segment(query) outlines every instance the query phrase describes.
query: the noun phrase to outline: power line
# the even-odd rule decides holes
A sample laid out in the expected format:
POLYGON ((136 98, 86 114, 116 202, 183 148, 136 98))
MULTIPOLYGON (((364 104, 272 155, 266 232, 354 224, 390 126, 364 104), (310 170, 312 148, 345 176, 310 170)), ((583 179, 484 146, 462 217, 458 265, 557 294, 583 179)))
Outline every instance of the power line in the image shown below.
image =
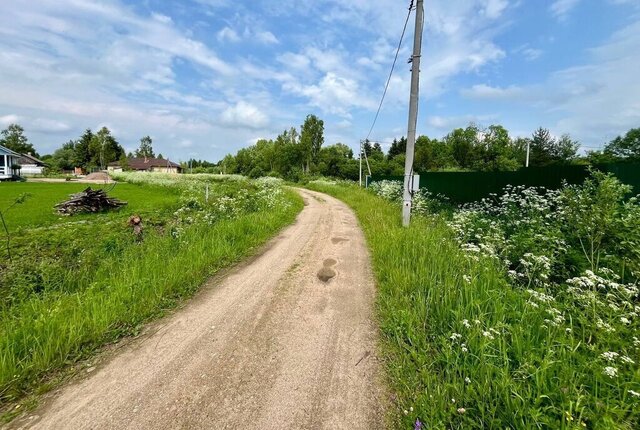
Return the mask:
POLYGON ((397 60, 401 47, 411 13, 413 9, 413 0, 410 0, 409 8, 400 39, 388 78, 375 116, 372 124, 365 140, 367 140, 372 132, 377 120, 382 106, 389 86, 392 75, 394 71, 397 60))

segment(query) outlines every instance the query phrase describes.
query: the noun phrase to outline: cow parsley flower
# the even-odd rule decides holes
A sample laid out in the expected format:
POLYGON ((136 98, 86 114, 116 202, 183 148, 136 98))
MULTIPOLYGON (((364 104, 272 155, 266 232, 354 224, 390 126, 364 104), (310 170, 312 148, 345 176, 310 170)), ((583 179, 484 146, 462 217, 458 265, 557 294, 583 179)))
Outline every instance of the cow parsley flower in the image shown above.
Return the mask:
POLYGON ((610 366, 608 366, 603 369, 604 374, 609 377, 614 378, 618 376, 618 369, 614 367, 610 366))
POLYGON ((617 352, 608 351, 601 354, 601 357, 610 362, 615 360, 619 355, 617 352))

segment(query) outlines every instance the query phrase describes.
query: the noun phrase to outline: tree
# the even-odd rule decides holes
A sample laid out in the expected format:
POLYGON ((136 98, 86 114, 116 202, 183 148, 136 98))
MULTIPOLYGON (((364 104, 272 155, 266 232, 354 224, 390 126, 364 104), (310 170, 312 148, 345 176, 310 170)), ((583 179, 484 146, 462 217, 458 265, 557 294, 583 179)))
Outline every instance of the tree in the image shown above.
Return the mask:
POLYGON ((0 144, 1 145, 15 152, 22 154, 27 154, 29 153, 36 157, 39 157, 33 146, 24 134, 24 130, 20 125, 13 123, 0 132, 1 137, 0 144))
POLYGON ((552 163, 552 159, 551 154, 554 140, 548 129, 540 127, 533 133, 530 144, 530 165, 535 166, 544 166, 552 163))
POLYGON ((474 160, 476 169, 484 171, 505 171, 516 170, 520 165, 517 160, 512 142, 506 129, 499 125, 491 125, 482 133, 479 143, 476 147, 478 157, 474 160))
POLYGON ((62 145, 62 147, 56 150, 50 158, 48 162, 53 170, 58 171, 72 170, 74 168, 75 148, 75 142, 71 140, 66 143, 62 145))
POLYGON ((640 128, 635 128, 630 130, 623 136, 618 136, 606 145, 603 152, 613 158, 617 159, 640 160, 640 128))
POLYGON ((553 138, 548 130, 541 127, 534 132, 530 141, 530 165, 535 166, 544 166, 552 164, 565 163, 570 162, 576 158, 579 147, 579 143, 571 139, 569 135, 565 134, 559 139, 553 138))
POLYGON ((74 148, 74 156, 72 160, 76 167, 87 168, 91 159, 90 146, 92 140, 94 136, 90 128, 85 130, 85 131, 78 141, 76 141, 74 148))
POLYGON ((474 152, 474 147, 478 145, 478 128, 472 124, 465 129, 459 128, 454 130, 444 138, 445 143, 451 148, 452 157, 458 166, 464 169, 470 168, 473 164, 474 152))
POLYGON ((88 166, 91 167, 98 167, 104 170, 109 163, 119 160, 122 154, 124 154, 124 150, 117 141, 111 134, 110 130, 106 127, 102 127, 92 138, 89 144, 89 148, 90 158, 88 166))
POLYGON ((160 154, 162 153, 158 154, 157 158, 161 160, 164 160, 164 158, 162 154, 160 154))
POLYGON ((140 144, 139 148, 135 152, 135 157, 147 159, 150 158, 154 158, 155 156, 152 146, 152 140, 150 136, 145 136, 140 139, 140 144))
POLYGON ((373 148, 370 141, 368 139, 364 139, 366 140, 363 142, 362 150, 364 154, 365 155, 366 155, 368 159, 371 156, 373 148))
POLYGON ((392 159, 397 156, 406 154, 406 147, 407 141, 404 136, 399 139, 394 139, 390 147, 387 155, 388 159, 392 159))
POLYGON ((377 160, 383 160, 384 158, 384 154, 381 147, 380 143, 376 142, 372 146, 371 150, 370 155, 369 153, 370 158, 377 160))
POLYGON ((309 173, 310 163, 317 163, 320 150, 324 142, 324 122, 314 115, 310 114, 306 118, 301 128, 300 143, 304 157, 304 162, 306 163, 306 167, 305 171, 309 173))
POLYGON ((551 154, 553 160, 558 163, 568 163, 572 161, 577 157, 577 153, 579 149, 580 145, 577 141, 575 141, 567 134, 563 134, 560 139, 556 140, 555 144, 552 149, 551 154))

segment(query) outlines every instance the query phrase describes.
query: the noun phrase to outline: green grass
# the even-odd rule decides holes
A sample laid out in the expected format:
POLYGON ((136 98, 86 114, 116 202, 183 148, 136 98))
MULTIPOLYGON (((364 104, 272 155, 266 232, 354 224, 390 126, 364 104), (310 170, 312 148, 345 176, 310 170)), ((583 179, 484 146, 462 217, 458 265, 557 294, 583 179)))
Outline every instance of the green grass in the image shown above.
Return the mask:
MULTIPOLYGON (((543 305, 533 306, 531 296, 523 290, 510 285, 502 268, 492 259, 481 257, 471 258, 461 250, 447 225, 438 217, 414 217, 408 229, 400 225, 400 208, 357 187, 310 183, 310 188, 330 194, 343 200, 355 210, 367 238, 378 286, 377 311, 382 339, 382 354, 391 388, 397 398, 391 413, 396 428, 413 428, 419 419, 425 428, 533 428, 554 429, 586 428, 625 429, 638 428, 640 403, 628 390, 637 390, 638 370, 633 380, 613 380, 602 374, 603 361, 592 353, 591 336, 582 336, 582 328, 574 324, 572 333, 548 323, 550 316, 543 305)), ((629 345, 620 345, 621 349, 634 348, 629 345)), ((638 362, 637 350, 631 356, 638 362)))
MULTIPOLYGON (((70 194, 77 193, 88 187, 95 189, 102 188, 111 189, 112 185, 69 183, 19 182, 0 182, 0 211, 4 211, 19 196, 24 193, 30 194, 29 198, 23 203, 14 207, 5 213, 5 218, 10 231, 14 231, 22 227, 29 227, 50 225, 55 223, 88 219, 95 219, 96 215, 79 215, 71 217, 64 217, 57 214, 53 205, 66 200, 70 194)), ((123 183, 119 183, 109 193, 109 197, 114 197, 128 202, 128 204, 119 211, 127 214, 139 212, 163 210, 167 207, 176 205, 178 200, 176 192, 166 188, 123 183)), ((109 214, 102 214, 98 216, 109 216, 109 214)))
MULTIPOLYGON (((46 385, 47 378, 57 371, 93 353, 97 348, 122 336, 136 333, 144 322, 157 317, 197 290, 210 275, 250 254, 294 219, 303 206, 301 198, 292 191, 285 191, 284 202, 268 210, 251 211, 212 223, 179 224, 178 237, 170 229, 174 219, 173 211, 153 211, 143 217, 145 224, 144 240, 138 244, 126 224, 126 214, 113 213, 109 219, 101 218, 84 223, 55 225, 44 229, 23 229, 15 240, 15 262, 7 262, 0 277, 0 292, 3 296, 0 308, 0 405, 20 399, 46 385)), ((120 185, 121 198, 152 198, 136 204, 138 208, 151 208, 151 202, 173 205, 179 199, 171 190, 163 189, 164 195, 154 194, 157 189, 147 185, 120 185)), ((250 187, 249 183, 220 184, 225 193, 250 187)), ((32 220, 40 220, 44 224, 52 222, 50 218, 34 214, 32 220)))

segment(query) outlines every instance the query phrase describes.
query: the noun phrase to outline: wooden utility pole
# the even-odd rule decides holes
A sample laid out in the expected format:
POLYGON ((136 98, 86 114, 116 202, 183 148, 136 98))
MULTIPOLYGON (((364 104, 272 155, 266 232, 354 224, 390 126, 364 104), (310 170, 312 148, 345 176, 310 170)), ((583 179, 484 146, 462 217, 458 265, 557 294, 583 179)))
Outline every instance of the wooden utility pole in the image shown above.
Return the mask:
POLYGON ((413 167, 418 109, 420 63, 424 15, 423 0, 417 0, 413 54, 411 58, 412 69, 408 127, 405 167, 403 198, 403 207, 402 211, 403 219, 403 226, 408 226, 410 222, 412 202, 413 184, 413 167))

